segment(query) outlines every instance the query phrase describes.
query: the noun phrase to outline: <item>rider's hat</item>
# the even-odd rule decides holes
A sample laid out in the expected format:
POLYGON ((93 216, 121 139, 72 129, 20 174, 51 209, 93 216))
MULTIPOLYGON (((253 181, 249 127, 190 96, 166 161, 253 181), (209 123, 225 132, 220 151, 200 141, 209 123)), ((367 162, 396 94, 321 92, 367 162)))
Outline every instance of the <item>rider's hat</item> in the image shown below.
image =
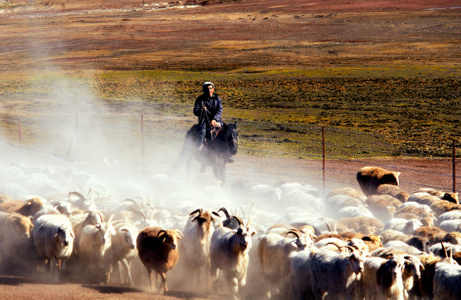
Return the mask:
POLYGON ((211 85, 214 89, 215 87, 216 86, 212 83, 213 82, 207 81, 203 84, 202 88, 203 92, 207 92, 208 90, 208 86, 210 86, 211 85))

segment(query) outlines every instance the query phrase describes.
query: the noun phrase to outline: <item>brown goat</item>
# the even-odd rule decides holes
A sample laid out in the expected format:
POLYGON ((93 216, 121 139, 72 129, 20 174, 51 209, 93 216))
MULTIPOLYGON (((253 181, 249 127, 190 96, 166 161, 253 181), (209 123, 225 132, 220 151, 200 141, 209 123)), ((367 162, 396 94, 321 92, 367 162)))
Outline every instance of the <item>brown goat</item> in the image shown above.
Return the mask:
POLYGON ((402 204, 398 199, 390 195, 375 195, 368 197, 365 203, 374 216, 378 218, 384 222, 386 222, 391 219, 396 211, 402 204))
POLYGON ((354 188, 350 187, 346 187, 344 188, 334 189, 329 192, 326 197, 326 199, 327 199, 336 195, 344 195, 349 196, 356 199, 361 199, 367 197, 362 192, 354 188))
POLYGON ((9 212, 15 212, 25 216, 34 216, 38 211, 42 209, 45 203, 44 202, 41 198, 35 197, 26 201, 18 200, 8 201, 0 204, 0 211, 9 212))
POLYGON ((442 214, 449 211, 455 210, 459 210, 461 209, 461 205, 450 202, 446 200, 439 200, 435 202, 429 207, 434 211, 436 217, 438 217, 442 214))
POLYGON ((395 185, 391 184, 382 184, 381 186, 380 184, 376 190, 376 194, 379 195, 389 195, 397 199, 403 203, 407 201, 409 197, 409 193, 403 190, 399 187, 395 185))
POLYGON ((337 221, 338 228, 346 227, 350 231, 359 232, 368 235, 373 234, 377 234, 384 226, 383 222, 377 218, 371 217, 357 217, 353 218, 342 218, 337 221))
POLYGON ((437 197, 443 200, 444 200, 457 204, 459 204, 459 197, 458 193, 454 192, 452 193, 448 193, 438 190, 431 188, 421 188, 416 191, 418 192, 424 192, 437 197))
POLYGON ((159 227, 147 227, 140 232, 137 238, 137 246, 139 258, 147 270, 152 290, 155 290, 152 271, 156 271, 161 277, 161 293, 164 293, 168 291, 166 280, 166 273, 175 266, 179 259, 178 242, 182 235, 180 231, 176 230, 165 230, 159 227))
POLYGON ((359 170, 356 177, 359 185, 363 192, 366 196, 370 196, 376 194, 377 187, 383 184, 391 184, 397 186, 399 185, 399 177, 400 173, 386 170, 379 167, 371 166, 367 166, 369 167, 364 167, 359 170))

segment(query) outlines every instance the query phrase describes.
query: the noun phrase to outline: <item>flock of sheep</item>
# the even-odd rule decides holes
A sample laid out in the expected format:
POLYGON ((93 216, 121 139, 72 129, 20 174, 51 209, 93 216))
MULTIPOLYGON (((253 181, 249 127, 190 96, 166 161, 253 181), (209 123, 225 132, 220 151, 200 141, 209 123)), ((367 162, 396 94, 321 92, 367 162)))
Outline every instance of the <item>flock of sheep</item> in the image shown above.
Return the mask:
POLYGON ((162 175, 154 175, 147 179, 132 181, 119 181, 113 186, 88 172, 39 166, 11 165, 0 169, 0 274, 46 277, 51 284, 69 281, 100 284, 118 284, 139 287, 149 286, 154 292, 168 292, 168 285, 208 295, 223 293, 234 298, 259 299, 266 298, 291 299, 459 299, 461 295, 461 219, 461 209, 457 194, 425 188, 409 193, 398 187, 399 174, 376 167, 364 167, 357 172, 357 180, 361 190, 350 187, 334 189, 325 196, 313 186, 289 182, 273 186, 237 180, 224 187, 214 184, 199 185, 195 182, 189 183, 162 175))

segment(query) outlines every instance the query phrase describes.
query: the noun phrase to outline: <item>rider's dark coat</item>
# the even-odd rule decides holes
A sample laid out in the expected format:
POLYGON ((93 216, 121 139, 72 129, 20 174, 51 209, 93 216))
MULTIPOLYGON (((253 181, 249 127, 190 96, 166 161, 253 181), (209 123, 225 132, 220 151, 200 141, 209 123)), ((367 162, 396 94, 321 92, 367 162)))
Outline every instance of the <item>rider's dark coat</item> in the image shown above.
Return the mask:
POLYGON ((207 108, 209 121, 214 120, 218 122, 222 123, 221 116, 222 118, 222 111, 223 111, 221 98, 215 94, 211 97, 206 94, 202 94, 196 99, 193 111, 195 115, 199 118, 199 124, 205 122, 206 118, 203 116, 202 118, 202 107, 204 106, 207 108))

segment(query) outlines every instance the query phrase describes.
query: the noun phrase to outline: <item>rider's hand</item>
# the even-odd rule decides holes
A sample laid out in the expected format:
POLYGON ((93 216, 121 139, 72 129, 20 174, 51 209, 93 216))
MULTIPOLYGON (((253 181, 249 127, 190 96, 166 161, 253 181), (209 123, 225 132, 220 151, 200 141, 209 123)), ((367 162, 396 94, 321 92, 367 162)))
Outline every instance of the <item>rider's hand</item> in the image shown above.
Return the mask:
POLYGON ((207 108, 204 106, 201 108, 206 112, 207 112, 207 108))

